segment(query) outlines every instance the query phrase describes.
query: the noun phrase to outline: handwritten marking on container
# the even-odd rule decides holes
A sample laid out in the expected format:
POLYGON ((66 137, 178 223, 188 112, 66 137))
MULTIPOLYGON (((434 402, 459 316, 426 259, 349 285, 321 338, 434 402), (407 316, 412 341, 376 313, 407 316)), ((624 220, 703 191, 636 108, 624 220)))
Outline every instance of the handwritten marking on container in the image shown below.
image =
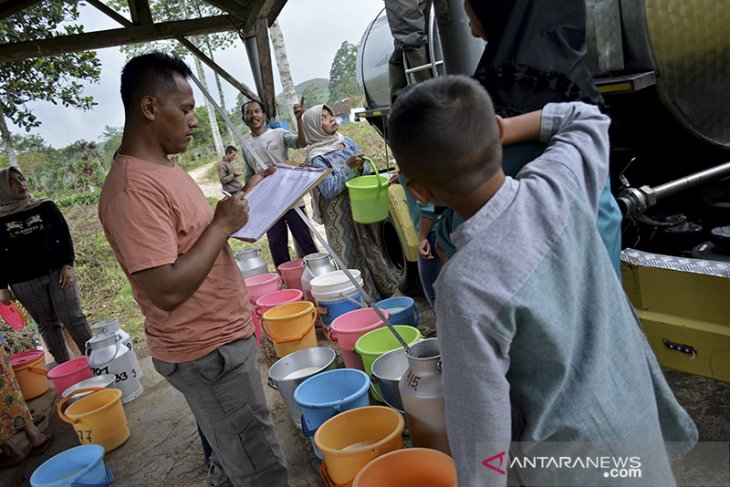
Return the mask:
POLYGON ((409 387, 413 388, 416 392, 421 377, 414 374, 410 371, 408 371, 405 377, 406 383, 409 387))

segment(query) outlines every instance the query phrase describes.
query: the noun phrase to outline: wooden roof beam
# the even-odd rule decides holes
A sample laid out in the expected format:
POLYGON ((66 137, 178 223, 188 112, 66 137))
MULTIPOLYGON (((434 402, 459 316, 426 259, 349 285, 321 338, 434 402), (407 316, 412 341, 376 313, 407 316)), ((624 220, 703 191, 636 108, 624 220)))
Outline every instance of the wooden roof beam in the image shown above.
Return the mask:
MULTIPOLYGON (((191 42, 184 37, 175 37, 181 43, 192 53, 227 81, 246 97, 259 101, 259 97, 244 84, 240 82, 201 51, 191 42)), ((103 3, 99 0, 86 0, 86 1, 111 18, 124 26, 131 26, 133 23, 103 3)))
POLYGON ((9 44, 0 44, 0 63, 38 57, 50 56, 73 52, 89 50, 175 38, 179 36, 200 35, 233 30, 237 30, 237 20, 227 15, 121 28, 46 39, 9 44))
MULTIPOLYGON (((253 0, 248 10, 253 13, 246 21, 243 27, 243 32, 248 32, 255 28, 258 32, 257 19, 262 17, 267 18, 269 13, 277 2, 274 0, 253 0)), ((267 21, 267 27, 268 25, 268 19, 267 21)))
POLYGON ((0 6, 0 20, 8 17, 20 11, 30 7, 40 2, 42 0, 7 0, 2 2, 0 6))
POLYGON ((131 17, 133 24, 137 25, 144 24, 152 24, 153 22, 149 4, 147 0, 128 0, 128 4, 130 11, 131 17))

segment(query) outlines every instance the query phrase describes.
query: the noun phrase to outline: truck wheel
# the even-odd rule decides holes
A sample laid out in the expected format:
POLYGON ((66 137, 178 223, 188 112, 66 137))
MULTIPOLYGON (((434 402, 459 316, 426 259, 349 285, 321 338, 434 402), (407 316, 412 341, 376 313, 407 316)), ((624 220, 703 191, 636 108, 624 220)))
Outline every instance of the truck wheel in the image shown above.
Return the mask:
POLYGON ((398 288, 403 294, 411 296, 418 295, 421 291, 420 279, 418 272, 418 263, 408 261, 407 259, 391 216, 388 216, 388 218, 380 224, 380 241, 386 261, 391 270, 396 276, 398 280, 398 288))

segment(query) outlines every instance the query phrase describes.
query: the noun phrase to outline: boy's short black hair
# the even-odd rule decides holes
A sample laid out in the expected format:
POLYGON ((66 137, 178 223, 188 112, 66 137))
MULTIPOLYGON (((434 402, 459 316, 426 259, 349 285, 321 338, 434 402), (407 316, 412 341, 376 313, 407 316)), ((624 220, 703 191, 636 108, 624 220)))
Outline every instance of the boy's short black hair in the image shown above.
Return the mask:
POLYGON ((409 179, 418 181, 428 187, 434 187, 453 194, 462 194, 471 191, 490 177, 501 167, 502 156, 499 130, 491 99, 482 86, 474 80, 465 76, 447 76, 420 83, 399 96, 392 109, 389 119, 390 144, 398 164, 409 179))
POLYGON ((237 152, 237 148, 234 146, 230 145, 225 148, 225 154, 227 155, 233 152, 237 152))
POLYGON ((268 115, 265 108, 262 103, 259 102, 255 100, 250 100, 246 102, 241 106, 241 110, 242 116, 245 116, 245 112, 246 108, 249 104, 255 103, 258 104, 261 110, 268 119, 268 115))
POLYGON ((164 94, 176 91, 176 84, 172 74, 176 72, 187 78, 193 74, 186 63, 176 56, 157 51, 132 58, 123 68, 121 78, 121 95, 125 113, 129 114, 137 103, 146 95, 152 95, 160 99, 164 94))

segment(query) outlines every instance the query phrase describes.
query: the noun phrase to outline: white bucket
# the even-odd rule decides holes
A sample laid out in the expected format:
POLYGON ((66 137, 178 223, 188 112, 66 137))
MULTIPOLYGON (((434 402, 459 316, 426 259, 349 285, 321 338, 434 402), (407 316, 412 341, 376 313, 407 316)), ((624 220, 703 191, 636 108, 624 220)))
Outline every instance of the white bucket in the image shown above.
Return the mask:
MULTIPOLYGON (((338 301, 344 298, 353 296, 359 292, 355 286, 349 279, 342 270, 338 270, 315 277, 311 282, 312 294, 318 302, 322 301, 327 302, 338 301)), ((349 271, 362 288, 363 282, 360 271, 355 269, 349 269, 349 271)))

